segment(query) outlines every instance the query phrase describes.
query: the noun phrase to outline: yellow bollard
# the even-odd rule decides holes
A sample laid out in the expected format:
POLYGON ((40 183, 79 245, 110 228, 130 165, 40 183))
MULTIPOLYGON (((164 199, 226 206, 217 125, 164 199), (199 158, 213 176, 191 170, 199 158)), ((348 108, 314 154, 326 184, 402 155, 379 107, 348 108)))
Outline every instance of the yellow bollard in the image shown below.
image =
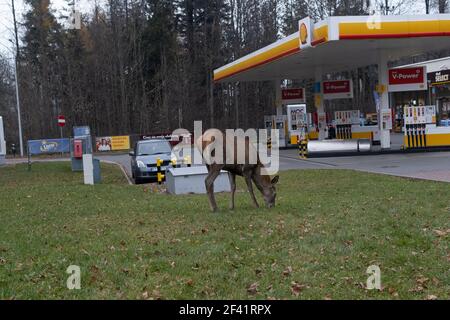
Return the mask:
POLYGON ((300 144, 300 158, 303 159, 307 159, 308 157, 308 140, 302 140, 300 144))
POLYGON ((184 159, 185 163, 187 166, 187 167, 191 167, 192 165, 192 160, 190 156, 186 156, 184 159))
POLYGON ((302 159, 303 157, 303 149, 302 140, 301 142, 300 137, 298 137, 298 142, 299 154, 299 158, 302 159))
POLYGON ((160 172, 158 172, 157 180, 158 178, 158 184, 162 185, 161 184, 164 182, 165 178, 165 175, 160 172))
POLYGON ((163 160, 159 159, 157 159, 157 163, 156 161, 158 171, 157 176, 158 184, 162 184, 163 181, 164 183, 165 176, 161 171, 161 167, 163 164, 164 163, 163 160))

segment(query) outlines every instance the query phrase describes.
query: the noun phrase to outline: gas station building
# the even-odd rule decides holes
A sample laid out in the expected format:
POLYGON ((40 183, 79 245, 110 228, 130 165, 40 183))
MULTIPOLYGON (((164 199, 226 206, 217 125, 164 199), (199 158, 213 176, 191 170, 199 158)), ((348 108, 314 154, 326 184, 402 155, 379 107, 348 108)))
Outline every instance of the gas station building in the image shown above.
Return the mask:
POLYGON ((447 120, 450 112, 450 59, 442 59, 390 69, 389 63, 402 59, 450 49, 450 15, 444 14, 429 15, 375 16, 347 16, 331 17, 315 23, 308 17, 299 21, 299 31, 276 42, 213 71, 216 83, 258 81, 273 81, 276 89, 276 115, 260 120, 266 127, 281 129, 280 146, 295 145, 301 140, 308 139, 322 141, 329 139, 328 126, 334 124, 337 140, 369 139, 380 144, 383 150, 391 149, 391 133, 396 131, 402 134, 402 147, 406 149, 450 147, 450 124, 447 120), (354 98, 352 79, 330 79, 330 75, 372 65, 378 65, 378 85, 372 88, 378 116, 376 125, 361 123, 360 111, 349 107, 346 111, 337 111, 330 117, 327 113, 325 101, 330 100, 354 98), (311 115, 306 112, 306 94, 304 88, 281 88, 283 80, 313 80, 315 84, 313 89, 315 113, 311 115))

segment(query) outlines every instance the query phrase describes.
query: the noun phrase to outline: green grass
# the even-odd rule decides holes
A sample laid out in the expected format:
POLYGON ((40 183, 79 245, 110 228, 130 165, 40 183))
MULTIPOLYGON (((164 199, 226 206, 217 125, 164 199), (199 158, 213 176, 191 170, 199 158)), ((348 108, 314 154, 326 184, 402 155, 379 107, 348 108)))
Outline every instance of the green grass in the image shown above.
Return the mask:
POLYGON ((218 195, 218 201, 222 211, 215 215, 210 213, 206 196, 174 196, 151 194, 146 186, 128 186, 119 169, 102 164, 103 184, 95 186, 82 186, 82 176, 71 172, 69 163, 34 164, 30 174, 24 165, 0 169, 0 299, 143 299, 326 299, 425 299, 431 295, 449 300, 450 285, 449 262, 450 256, 448 235, 436 233, 450 229, 450 185, 346 171, 292 171, 281 174, 276 209, 252 209, 247 193, 238 192, 236 212, 227 211, 229 195, 218 195), (381 266, 383 291, 367 291, 364 287, 367 279, 366 270, 371 265, 381 266), (80 265, 82 272, 82 290, 70 292, 66 287, 68 265, 80 265), (257 290, 247 290, 252 286, 257 290))

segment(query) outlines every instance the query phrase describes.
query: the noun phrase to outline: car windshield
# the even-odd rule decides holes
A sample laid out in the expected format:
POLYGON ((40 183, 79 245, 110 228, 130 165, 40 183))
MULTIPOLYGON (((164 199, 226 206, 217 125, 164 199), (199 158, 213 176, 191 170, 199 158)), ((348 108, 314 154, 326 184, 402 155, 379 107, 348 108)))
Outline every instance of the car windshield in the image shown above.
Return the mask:
POLYGON ((160 154, 171 153, 171 148, 169 143, 167 142, 162 141, 160 142, 151 142, 139 144, 138 150, 138 154, 139 156, 146 155, 153 155, 160 154))

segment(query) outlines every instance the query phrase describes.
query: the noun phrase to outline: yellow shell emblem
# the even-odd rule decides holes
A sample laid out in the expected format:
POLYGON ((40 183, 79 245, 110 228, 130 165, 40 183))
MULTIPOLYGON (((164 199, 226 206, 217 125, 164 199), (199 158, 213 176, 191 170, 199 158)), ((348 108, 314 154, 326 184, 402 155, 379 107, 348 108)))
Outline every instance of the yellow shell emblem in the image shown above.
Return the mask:
POLYGON ((307 27, 305 23, 302 23, 300 27, 300 40, 302 45, 303 45, 307 44, 308 36, 308 31, 307 27))

